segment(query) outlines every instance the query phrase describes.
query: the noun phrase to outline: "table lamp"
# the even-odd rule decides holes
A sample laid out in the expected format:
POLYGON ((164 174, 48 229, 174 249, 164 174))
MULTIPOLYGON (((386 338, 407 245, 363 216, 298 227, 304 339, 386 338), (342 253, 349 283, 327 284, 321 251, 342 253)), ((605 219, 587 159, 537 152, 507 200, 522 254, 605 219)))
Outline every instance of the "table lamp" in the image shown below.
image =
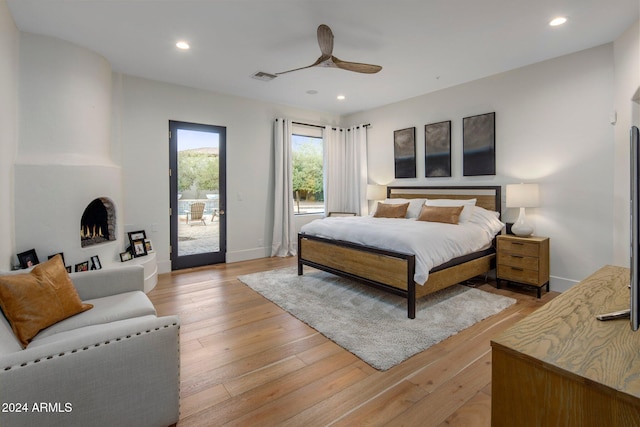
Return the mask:
POLYGON ((367 184, 367 191, 366 196, 367 200, 377 201, 386 199, 386 186, 373 184, 367 184))
POLYGON ((506 204, 507 208, 520 208, 519 216, 517 220, 513 225, 511 229, 516 236, 523 237, 529 237, 533 232, 533 226, 526 220, 525 208, 530 207, 539 207, 539 188, 538 184, 522 184, 510 184, 506 186, 506 204))

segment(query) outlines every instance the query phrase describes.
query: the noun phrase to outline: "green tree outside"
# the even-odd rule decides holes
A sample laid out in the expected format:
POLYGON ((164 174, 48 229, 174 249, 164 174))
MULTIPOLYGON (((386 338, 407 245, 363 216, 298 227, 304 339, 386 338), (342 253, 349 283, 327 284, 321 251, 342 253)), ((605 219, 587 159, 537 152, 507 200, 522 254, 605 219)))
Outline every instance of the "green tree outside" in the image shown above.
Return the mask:
POLYGON ((315 141, 320 138, 309 138, 305 141, 296 143, 292 151, 292 161, 293 183, 294 198, 298 202, 303 199, 310 200, 323 201, 323 154, 321 142, 315 141))
POLYGON ((178 180, 178 191, 182 192, 191 190, 196 192, 196 198, 200 198, 201 193, 209 193, 219 191, 219 156, 216 154, 194 151, 182 151, 178 153, 178 169, 179 173, 178 180))

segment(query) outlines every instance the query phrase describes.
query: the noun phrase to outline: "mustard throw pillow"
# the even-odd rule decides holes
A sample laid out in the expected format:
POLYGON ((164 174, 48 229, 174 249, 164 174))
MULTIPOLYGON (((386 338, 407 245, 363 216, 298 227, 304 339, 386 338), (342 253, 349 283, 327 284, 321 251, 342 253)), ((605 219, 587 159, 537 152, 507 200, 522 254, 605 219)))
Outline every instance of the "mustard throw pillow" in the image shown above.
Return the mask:
POLYGON ((438 222, 452 224, 458 224, 459 222, 460 215, 464 207, 463 206, 451 207, 426 206, 423 206, 420 214, 416 220, 420 221, 438 222))
POLYGON ((82 303, 59 254, 49 260, 34 267, 30 273, 0 276, 0 307, 11 326, 14 333, 24 348, 42 330, 58 322, 76 314, 91 309, 93 305, 82 303))
POLYGON ((409 206, 409 202, 402 204, 386 204, 379 202, 373 217, 384 218, 405 218, 407 210, 409 206))

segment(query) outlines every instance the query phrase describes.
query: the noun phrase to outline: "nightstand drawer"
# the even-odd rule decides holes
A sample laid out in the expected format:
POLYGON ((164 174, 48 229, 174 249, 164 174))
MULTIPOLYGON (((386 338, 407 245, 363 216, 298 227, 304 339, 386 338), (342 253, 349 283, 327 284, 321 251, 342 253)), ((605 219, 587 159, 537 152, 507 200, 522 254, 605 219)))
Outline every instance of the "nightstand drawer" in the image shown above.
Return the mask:
POLYGON ((536 257, 517 255, 513 255, 509 253, 505 253, 499 252, 497 258, 497 263, 500 265, 508 266, 538 271, 539 267, 539 259, 540 258, 536 257))
POLYGON ((498 274, 501 279, 507 280, 539 286, 539 272, 536 270, 532 270, 509 266, 502 265, 498 265, 498 274))
POLYGON ((509 253, 526 256, 532 256, 536 257, 539 256, 540 245, 536 242, 529 242, 506 240, 500 239, 498 241, 499 251, 509 252, 509 253))

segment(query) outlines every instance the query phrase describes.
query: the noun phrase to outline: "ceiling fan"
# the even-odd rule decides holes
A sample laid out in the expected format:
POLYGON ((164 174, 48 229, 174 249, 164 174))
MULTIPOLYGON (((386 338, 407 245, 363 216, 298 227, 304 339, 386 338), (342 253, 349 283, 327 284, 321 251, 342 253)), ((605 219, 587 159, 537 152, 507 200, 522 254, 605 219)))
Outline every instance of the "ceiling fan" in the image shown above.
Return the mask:
POLYGON ((333 56, 333 41, 334 37, 332 31, 327 25, 321 24, 317 30, 317 36, 318 42, 322 55, 311 65, 282 72, 276 73, 276 75, 279 75, 317 66, 343 69, 346 70, 355 72, 371 74, 379 72, 382 68, 381 66, 377 65, 358 63, 354 62, 343 61, 333 56))

